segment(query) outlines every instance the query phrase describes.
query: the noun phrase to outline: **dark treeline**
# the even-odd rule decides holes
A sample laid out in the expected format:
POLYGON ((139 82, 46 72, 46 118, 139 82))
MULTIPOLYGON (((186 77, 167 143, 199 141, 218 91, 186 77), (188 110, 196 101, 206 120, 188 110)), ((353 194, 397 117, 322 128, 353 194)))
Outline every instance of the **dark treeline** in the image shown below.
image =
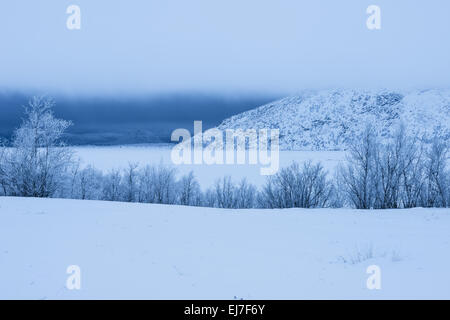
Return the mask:
POLYGON ((81 168, 70 149, 61 142, 61 137, 71 123, 54 117, 52 111, 53 101, 43 98, 33 98, 26 110, 26 117, 22 124, 15 132, 8 148, 0 148, 0 194, 5 196, 48 197, 167 204, 224 208, 295 208, 353 207, 360 209, 377 209, 423 207, 448 207, 450 202, 450 174, 447 166, 448 142, 437 137, 431 141, 406 136, 401 126, 391 139, 381 139, 373 128, 368 126, 357 142, 349 146, 347 160, 338 167, 334 175, 330 176, 324 169, 321 163, 306 162, 302 164, 294 163, 268 178, 260 190, 246 180, 236 182, 225 176, 203 192, 193 173, 178 177, 174 168, 162 165, 141 167, 136 163, 130 163, 127 168, 105 173, 92 167, 81 168))

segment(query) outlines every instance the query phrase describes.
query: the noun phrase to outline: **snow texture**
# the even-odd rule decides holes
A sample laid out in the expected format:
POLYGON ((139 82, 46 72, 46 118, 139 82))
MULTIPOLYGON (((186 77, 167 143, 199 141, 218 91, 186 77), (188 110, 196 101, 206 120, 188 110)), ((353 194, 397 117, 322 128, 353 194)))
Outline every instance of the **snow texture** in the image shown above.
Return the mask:
POLYGON ((363 211, 344 209, 235 210, 93 201, 1 197, 0 205, 0 298, 53 299, 130 299, 313 299, 317 298, 358 299, 450 299, 450 294, 450 213, 450 209, 369 210, 363 211), (81 290, 66 289, 66 268, 72 264, 81 267, 81 290), (378 265, 381 269, 381 290, 368 290, 365 284, 369 276, 366 272, 369 265, 378 265))

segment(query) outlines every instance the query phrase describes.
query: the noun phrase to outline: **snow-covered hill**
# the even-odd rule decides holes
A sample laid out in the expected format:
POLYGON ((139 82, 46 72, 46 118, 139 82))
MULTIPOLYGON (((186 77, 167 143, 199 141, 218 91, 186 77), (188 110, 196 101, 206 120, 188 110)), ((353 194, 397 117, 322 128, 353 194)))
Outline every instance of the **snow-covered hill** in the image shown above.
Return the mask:
POLYGON ((217 127, 222 130, 229 129, 240 129, 280 128, 280 149, 285 150, 340 150, 360 132, 365 127, 367 122, 372 122, 383 136, 388 136, 398 127, 398 123, 402 122, 406 125, 408 134, 431 136, 437 134, 450 139, 450 90, 398 91, 381 90, 375 91, 353 90, 342 89, 306 93, 298 96, 289 97, 234 116, 225 120, 217 127))
POLYGON ((360 299, 403 298, 450 299, 450 209, 424 209, 365 211, 340 209, 236 210, 94 201, 0 197, 0 299, 20 298, 39 299, 106 299, 110 298, 163 299, 272 299, 355 298, 360 299), (67 268, 72 265, 80 266, 81 290, 66 289, 67 268), (381 290, 369 290, 366 285, 368 277, 367 268, 372 265, 379 266, 381 273, 381 290))

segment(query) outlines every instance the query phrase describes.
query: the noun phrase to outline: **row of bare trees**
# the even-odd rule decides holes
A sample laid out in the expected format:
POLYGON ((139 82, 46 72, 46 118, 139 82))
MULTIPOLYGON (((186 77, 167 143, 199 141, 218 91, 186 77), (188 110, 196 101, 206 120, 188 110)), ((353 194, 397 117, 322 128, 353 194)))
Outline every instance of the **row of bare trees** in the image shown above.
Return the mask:
POLYGON ((21 126, 15 131, 11 143, 0 148, 0 194, 5 196, 46 197, 170 204, 224 208, 291 208, 354 207, 360 209, 375 209, 423 207, 448 207, 450 203, 450 176, 448 166, 448 141, 440 137, 429 141, 407 136, 402 126, 391 139, 380 139, 374 128, 368 126, 357 142, 349 146, 347 160, 338 167, 334 176, 330 178, 321 163, 306 162, 301 165, 294 163, 269 178, 260 190, 244 179, 236 183, 229 177, 220 178, 210 189, 203 191, 192 172, 179 178, 174 168, 162 165, 141 167, 136 163, 130 163, 126 169, 118 169, 105 173, 90 166, 83 168, 75 161, 73 153, 62 141, 63 132, 72 124, 67 121, 55 118, 52 111, 53 101, 42 97, 34 97, 25 110, 26 116, 21 126))
POLYGON ((162 164, 155 166, 148 165, 141 168, 136 164, 129 164, 125 170, 113 170, 105 174, 92 167, 73 170, 67 186, 58 197, 78 199, 134 202, 164 204, 174 204, 190 206, 203 206, 223 208, 251 208, 255 206, 256 188, 244 179, 239 184, 235 184, 229 176, 217 181, 213 187, 202 193, 199 183, 192 172, 177 179, 176 170, 162 164))
POLYGON ((336 189, 341 194, 337 196, 345 200, 347 204, 360 209, 374 209, 424 207, 448 207, 450 194, 450 175, 448 167, 448 142, 441 138, 435 138, 427 143, 415 137, 406 136, 403 126, 399 127, 393 138, 385 139, 381 142, 373 127, 368 126, 358 141, 350 146, 346 163, 340 166, 336 178, 336 189))

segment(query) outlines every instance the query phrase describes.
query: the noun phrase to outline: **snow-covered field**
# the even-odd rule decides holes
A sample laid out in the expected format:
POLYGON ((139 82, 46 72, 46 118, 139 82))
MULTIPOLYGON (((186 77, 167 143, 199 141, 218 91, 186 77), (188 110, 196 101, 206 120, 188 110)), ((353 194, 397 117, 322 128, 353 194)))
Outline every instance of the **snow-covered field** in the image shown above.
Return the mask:
MULTIPOLYGON (((246 177, 248 181, 258 186, 262 185, 265 181, 265 177, 260 175, 260 165, 180 165, 174 166, 171 160, 171 154, 172 146, 167 144, 150 144, 148 145, 100 146, 81 146, 73 148, 77 155, 82 161, 82 166, 91 165, 97 168, 106 171, 117 168, 124 168, 130 163, 136 162, 142 165, 152 164, 156 165, 160 163, 167 165, 173 165, 177 170, 178 174, 185 174, 192 170, 199 182, 202 188, 206 188, 210 186, 218 179, 228 174, 236 181, 246 177)), ((345 160, 345 153, 341 151, 280 151, 280 168, 290 165, 293 161, 302 162, 308 160, 317 161, 321 161, 326 169, 331 173, 339 162, 345 160)))
POLYGON ((355 298, 360 299, 401 298, 450 299, 450 209, 427 209, 364 211, 340 209, 232 210, 143 204, 130 204, 110 202, 0 197, 0 298, 61 299, 93 298, 204 299, 244 299, 355 298), (66 289, 66 270, 69 265, 78 265, 81 269, 81 290, 66 289), (366 286, 368 275, 365 270, 371 265, 378 265, 381 269, 381 290, 369 290, 366 286))

